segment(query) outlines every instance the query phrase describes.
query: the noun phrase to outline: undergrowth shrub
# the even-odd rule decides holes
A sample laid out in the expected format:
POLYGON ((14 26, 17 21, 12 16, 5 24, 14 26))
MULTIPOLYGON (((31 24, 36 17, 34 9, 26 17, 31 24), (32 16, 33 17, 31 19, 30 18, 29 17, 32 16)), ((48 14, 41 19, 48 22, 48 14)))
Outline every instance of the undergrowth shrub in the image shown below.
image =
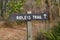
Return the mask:
POLYGON ((53 27, 53 28, 47 31, 43 30, 41 31, 42 35, 41 34, 36 37, 36 40, 60 40, 60 22, 58 22, 58 25, 53 27), (40 38, 43 37, 42 39, 40 38), (46 39, 43 39, 44 38, 46 39))

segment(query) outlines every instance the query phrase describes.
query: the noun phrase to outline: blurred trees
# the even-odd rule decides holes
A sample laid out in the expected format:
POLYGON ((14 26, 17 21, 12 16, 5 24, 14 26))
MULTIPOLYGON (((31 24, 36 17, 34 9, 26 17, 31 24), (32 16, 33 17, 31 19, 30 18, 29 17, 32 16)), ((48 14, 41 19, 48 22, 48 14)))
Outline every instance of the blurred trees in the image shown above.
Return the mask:
MULTIPOLYGON (((4 15, 7 16, 8 18, 9 14, 12 14, 12 13, 20 13, 23 12, 24 10, 26 11, 25 9, 27 9, 28 8, 29 9, 29 6, 31 6, 32 8, 31 8, 31 12, 33 10, 33 13, 37 12, 36 13, 41 13, 41 12, 49 12, 50 15, 50 17, 49 17, 52 20, 56 18, 60 15, 60 11, 59 11, 60 10, 59 3, 60 3, 60 1, 59 0, 30 0, 30 4, 28 4, 29 1, 28 0, 8 0, 8 3, 6 4, 6 13, 4 12, 4 15), (24 8, 26 2, 27 2, 28 6, 26 6, 26 8, 24 8), (30 4, 32 4, 30 5, 30 4), (58 14, 57 14, 58 13, 58 14)), ((2 5, 0 4, 0 5, 2 5)), ((1 6, 0 6, 1 7, 1 6)))

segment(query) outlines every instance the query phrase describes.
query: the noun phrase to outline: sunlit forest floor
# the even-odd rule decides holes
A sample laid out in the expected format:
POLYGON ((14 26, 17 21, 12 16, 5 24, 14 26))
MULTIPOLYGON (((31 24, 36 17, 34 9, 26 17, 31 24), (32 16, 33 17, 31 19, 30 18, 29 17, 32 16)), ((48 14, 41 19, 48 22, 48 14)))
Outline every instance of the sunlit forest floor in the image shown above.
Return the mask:
POLYGON ((26 40, 27 39, 27 35, 26 26, 25 28, 22 26, 21 26, 16 25, 12 24, 17 27, 7 27, 12 25, 11 24, 7 25, 7 23, 6 25, 4 21, 0 21, 0 40, 26 40))
MULTIPOLYGON (((27 40, 27 26, 26 22, 22 22, 18 23, 5 21, 0 21, 0 39, 3 40, 27 40)), ((39 34, 40 30, 45 29, 45 26, 44 28, 45 24, 46 23, 41 23, 41 20, 40 22, 38 21, 32 21, 33 23, 32 24, 32 28, 33 40, 34 40, 37 35, 39 34), (44 25, 43 25, 43 24, 44 24, 44 25)))

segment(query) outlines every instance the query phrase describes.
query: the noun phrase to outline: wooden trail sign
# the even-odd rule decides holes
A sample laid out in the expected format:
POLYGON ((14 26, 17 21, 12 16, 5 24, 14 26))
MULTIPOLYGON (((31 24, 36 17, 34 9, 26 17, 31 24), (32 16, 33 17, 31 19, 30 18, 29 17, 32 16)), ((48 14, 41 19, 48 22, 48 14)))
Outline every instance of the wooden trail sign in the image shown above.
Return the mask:
POLYGON ((48 20, 48 14, 46 13, 36 14, 32 14, 31 11, 28 11, 27 14, 14 14, 10 15, 10 21, 14 21, 18 20, 23 21, 27 21, 27 40, 33 40, 32 35, 32 25, 31 20, 48 20))
POLYGON ((25 21, 37 20, 48 20, 48 14, 46 13, 42 13, 40 14, 13 14, 10 16, 10 20, 13 21, 19 20, 22 21, 22 20, 25 21))

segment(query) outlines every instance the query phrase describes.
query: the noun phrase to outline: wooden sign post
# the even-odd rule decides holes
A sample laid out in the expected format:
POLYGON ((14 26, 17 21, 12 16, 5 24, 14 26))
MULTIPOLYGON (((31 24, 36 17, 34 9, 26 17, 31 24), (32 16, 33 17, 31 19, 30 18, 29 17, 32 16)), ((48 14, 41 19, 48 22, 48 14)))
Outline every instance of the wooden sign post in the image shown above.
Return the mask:
POLYGON ((32 25, 31 20, 48 20, 48 14, 46 13, 36 14, 32 14, 32 12, 30 11, 28 11, 27 14, 14 14, 10 15, 10 20, 13 21, 18 21, 16 20, 21 21, 26 21, 27 23, 27 40, 33 40, 32 33, 32 25))
MULTIPOLYGON (((32 37, 32 25, 31 21, 27 21, 27 40, 33 40, 32 37)), ((31 11, 28 11, 27 14, 31 14, 31 11)))

